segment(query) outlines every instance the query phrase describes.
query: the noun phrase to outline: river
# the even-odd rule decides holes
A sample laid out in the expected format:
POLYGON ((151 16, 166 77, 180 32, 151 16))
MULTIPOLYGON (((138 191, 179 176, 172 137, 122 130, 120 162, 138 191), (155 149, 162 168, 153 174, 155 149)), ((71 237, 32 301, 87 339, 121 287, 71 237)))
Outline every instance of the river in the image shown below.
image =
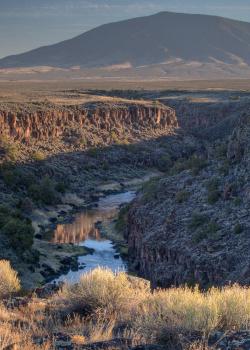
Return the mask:
POLYGON ((99 266, 109 268, 115 271, 126 271, 127 267, 126 263, 115 249, 113 242, 102 236, 101 230, 97 224, 104 223, 107 225, 117 218, 120 206, 130 202, 135 198, 135 191, 128 191, 110 195, 100 198, 96 207, 77 213, 72 222, 58 225, 53 233, 51 241, 54 243, 70 243, 94 249, 94 253, 78 257, 78 261, 79 269, 76 271, 71 270, 66 274, 61 276, 55 280, 55 282, 64 281, 71 283, 76 283, 82 274, 87 272, 99 266))

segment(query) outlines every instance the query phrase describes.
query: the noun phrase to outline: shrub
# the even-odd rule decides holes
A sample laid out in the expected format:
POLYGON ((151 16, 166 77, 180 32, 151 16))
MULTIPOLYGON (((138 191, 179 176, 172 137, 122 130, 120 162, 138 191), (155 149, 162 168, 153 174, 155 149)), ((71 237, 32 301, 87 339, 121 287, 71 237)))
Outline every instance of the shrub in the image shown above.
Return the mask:
POLYGON ((240 206, 242 203, 243 202, 241 197, 238 197, 234 198, 233 202, 235 206, 240 206))
POLYGON ((47 205, 51 205, 57 203, 58 199, 58 194, 56 191, 55 187, 54 182, 47 177, 46 177, 38 184, 34 184, 29 187, 28 192, 31 197, 34 201, 41 202, 47 205))
POLYGON ((206 189, 209 191, 214 191, 218 190, 219 184, 219 179, 214 177, 215 178, 210 179, 212 180, 207 181, 206 185, 206 189))
POLYGON ((233 329, 235 330, 246 329, 250 326, 250 289, 235 285, 220 289, 212 288, 207 293, 202 293, 196 288, 192 289, 186 287, 172 288, 155 292, 143 302, 141 307, 134 319, 137 326, 149 340, 161 342, 165 342, 169 335, 188 334, 197 332, 207 339, 210 333, 217 329, 226 332, 233 329))
POLYGON ((159 179, 157 178, 153 178, 148 181, 142 186, 143 198, 144 200, 148 200, 153 199, 157 197, 158 189, 158 185, 159 179))
POLYGON ((216 222, 212 221, 210 221, 203 226, 198 231, 193 234, 192 239, 194 243, 198 243, 205 239, 213 239, 217 238, 216 234, 220 227, 219 226, 216 222))
POLYGON ((10 188, 19 190, 23 187, 26 188, 37 181, 36 180, 35 176, 31 173, 27 171, 23 171, 19 169, 14 167, 9 166, 3 169, 2 169, 1 173, 3 180, 7 186, 11 187, 10 188))
POLYGON ((239 234, 243 232, 244 228, 242 224, 238 223, 234 226, 234 232, 235 234, 239 234))
POLYGON ((115 143, 119 143, 119 138, 115 130, 112 130, 110 134, 111 140, 115 143))
POLYGON ((187 191, 183 191, 185 190, 177 192, 175 197, 177 202, 178 203, 182 203, 186 201, 187 201, 190 196, 190 193, 187 191))
POLYGON ((118 232, 122 232, 124 229, 126 225, 127 221, 127 217, 130 205, 124 205, 119 212, 119 214, 116 222, 115 227, 118 232))
POLYGON ((161 155, 157 162, 157 167, 159 171, 165 172, 169 170, 173 165, 173 162, 171 158, 168 154, 164 154, 166 155, 161 155))
POLYGON ((229 174, 230 166, 230 162, 227 160, 225 160, 222 164, 220 168, 219 169, 220 174, 224 176, 227 176, 229 174))
POLYGON ((46 159, 46 157, 44 153, 40 151, 35 151, 37 152, 34 152, 32 156, 33 160, 38 162, 42 161, 46 159))
POLYGON ((65 182, 61 181, 57 183, 56 182, 55 189, 56 191, 63 194, 64 193, 65 193, 68 187, 68 186, 65 182))
POLYGON ((207 216, 203 214, 196 213, 192 215, 189 225, 189 228, 194 229, 195 229, 203 225, 208 222, 208 218, 207 216))
POLYGON ((217 202, 219 199, 221 195, 220 191, 216 190, 214 190, 208 193, 207 201, 209 204, 213 204, 217 202))
POLYGON ((19 155, 19 150, 17 144, 16 144, 10 139, 6 137, 2 136, 1 135, 0 142, 0 147, 3 151, 6 160, 11 161, 15 161, 18 159, 19 155))
POLYGON ((139 294, 130 282, 126 273, 120 272, 116 274, 108 269, 96 268, 98 269, 93 270, 86 274, 82 275, 78 284, 76 285, 65 285, 57 297, 57 301, 65 303, 71 312, 78 312, 87 311, 90 313, 100 310, 104 311, 108 314, 120 314, 130 309, 138 300, 139 294))
POLYGON ((226 143, 222 143, 222 144, 216 146, 215 149, 215 156, 220 159, 226 158, 227 154, 227 145, 226 143))
POLYGON ((12 247, 21 252, 24 250, 30 249, 33 243, 33 240, 34 230, 31 224, 28 220, 21 220, 20 218, 12 217, 14 218, 10 218, 2 228, 2 231, 8 238, 12 247))
POLYGON ((12 268, 9 261, 5 260, 0 260, 0 298, 3 298, 8 297, 12 294, 19 291, 20 289, 20 282, 18 278, 17 274, 12 268))
POLYGON ((179 173, 185 170, 191 169, 193 175, 198 175, 201 170, 207 166, 207 162, 204 158, 198 157, 193 155, 193 156, 188 159, 180 159, 176 161, 170 173, 173 174, 179 173))

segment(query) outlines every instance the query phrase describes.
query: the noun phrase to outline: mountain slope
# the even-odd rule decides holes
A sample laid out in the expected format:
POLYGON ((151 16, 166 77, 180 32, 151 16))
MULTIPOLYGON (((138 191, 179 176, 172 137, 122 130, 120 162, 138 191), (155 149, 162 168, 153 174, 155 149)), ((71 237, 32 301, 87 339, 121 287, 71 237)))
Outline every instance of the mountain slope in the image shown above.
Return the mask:
POLYGON ((162 12, 155 15, 144 17, 103 25, 72 39, 53 45, 39 48, 19 55, 9 56, 0 60, 0 68, 47 66, 66 68, 77 66, 85 69, 108 67, 110 72, 114 69, 129 71, 136 68, 140 70, 142 75, 147 75, 147 67, 153 72, 157 69, 157 75, 169 74, 168 67, 171 71, 180 68, 186 71, 191 69, 203 68, 207 71, 213 70, 213 67, 222 72, 224 68, 230 73, 236 69, 248 69, 250 65, 250 23, 212 16, 183 14, 166 12, 162 12))

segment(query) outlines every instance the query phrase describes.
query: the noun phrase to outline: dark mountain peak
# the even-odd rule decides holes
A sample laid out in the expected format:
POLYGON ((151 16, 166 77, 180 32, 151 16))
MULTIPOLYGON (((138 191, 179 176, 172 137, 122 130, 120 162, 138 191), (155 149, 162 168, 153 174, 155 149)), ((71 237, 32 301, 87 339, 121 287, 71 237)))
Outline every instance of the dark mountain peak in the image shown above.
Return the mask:
POLYGON ((117 66, 128 69, 144 67, 144 74, 146 67, 151 70, 152 66, 157 67, 157 74, 167 74, 170 68, 175 68, 182 63, 182 69, 191 71, 195 65, 199 64, 201 69, 205 64, 208 71, 212 70, 219 75, 218 69, 225 72, 229 69, 230 72, 249 67, 250 63, 250 23, 233 20, 221 17, 197 14, 188 14, 163 11, 152 15, 103 25, 82 34, 74 38, 57 44, 39 48, 19 55, 10 56, 0 60, 0 68, 46 66, 68 68, 75 66, 79 66, 84 69, 117 66), (183 65, 187 65, 186 69, 183 65))

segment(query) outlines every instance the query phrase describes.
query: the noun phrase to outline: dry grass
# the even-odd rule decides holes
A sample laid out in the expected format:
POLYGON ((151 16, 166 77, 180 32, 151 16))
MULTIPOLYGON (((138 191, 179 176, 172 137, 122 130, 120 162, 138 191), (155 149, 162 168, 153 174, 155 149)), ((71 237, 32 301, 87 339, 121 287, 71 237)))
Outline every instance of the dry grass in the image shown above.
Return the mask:
POLYGON ((130 282, 126 273, 122 272, 115 274, 109 269, 96 268, 98 269, 93 270, 87 274, 82 275, 78 284, 74 285, 66 284, 55 298, 55 303, 61 306, 62 302, 65 308, 66 307, 68 312, 82 312, 90 314, 98 311, 106 314, 107 315, 122 315, 123 318, 143 300, 147 295, 148 291, 144 292, 139 288, 138 289, 130 282))
POLYGON ((10 263, 9 261, 5 260, 0 260, 0 298, 3 298, 9 296, 13 293, 14 293, 20 290, 20 282, 17 276, 17 273, 11 268, 10 263))
POLYGON ((156 339, 163 339, 170 333, 175 333, 190 334, 196 332, 200 333, 203 338, 207 338, 212 332, 219 329, 223 331, 249 329, 250 325, 250 289, 234 285, 235 286, 226 287, 222 289, 212 288, 206 293, 202 293, 197 288, 193 289, 185 288, 174 288, 166 290, 159 290, 155 292, 141 304, 136 321, 139 327, 156 339))
POLYGON ((214 288, 205 293, 200 292, 198 288, 192 289, 185 287, 151 291, 147 288, 143 289, 141 282, 135 283, 124 273, 115 274, 109 270, 100 268, 82 276, 79 285, 65 285, 58 294, 47 300, 31 299, 28 305, 14 310, 7 310, 1 305, 0 312, 0 350, 14 342, 20 344, 22 349, 45 349, 53 348, 53 333, 61 332, 69 335, 75 344, 83 344, 120 338, 130 339, 134 344, 147 343, 180 344, 186 350, 208 350, 207 341, 210 334, 218 330, 226 333, 233 330, 246 330, 250 328, 250 288, 244 288, 236 285, 220 289, 214 288), (48 340, 36 348, 30 345, 35 336, 48 340), (188 340, 193 333, 197 335, 197 341, 190 344, 188 340))

